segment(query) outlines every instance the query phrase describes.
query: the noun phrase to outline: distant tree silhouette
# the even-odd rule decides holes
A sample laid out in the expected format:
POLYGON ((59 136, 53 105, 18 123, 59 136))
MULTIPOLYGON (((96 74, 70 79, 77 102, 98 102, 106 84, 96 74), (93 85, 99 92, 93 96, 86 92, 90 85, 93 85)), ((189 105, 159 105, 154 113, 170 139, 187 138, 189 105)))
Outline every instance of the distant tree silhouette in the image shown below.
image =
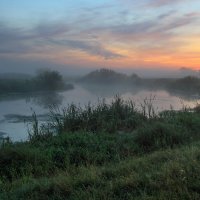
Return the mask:
POLYGON ((89 82, 105 84, 112 84, 112 83, 114 84, 119 83, 123 81, 127 81, 128 77, 127 75, 120 73, 118 73, 112 70, 103 68, 102 69, 94 71, 85 76, 82 80, 82 81, 89 82))
POLYGON ((178 79, 175 81, 170 85, 172 89, 183 90, 189 92, 193 92, 197 91, 200 92, 200 79, 196 77, 190 76, 185 77, 180 79, 178 79))
POLYGON ((51 90, 64 89, 64 87, 65 85, 61 75, 56 71, 44 70, 39 72, 35 79, 36 84, 38 89, 47 90, 51 90))

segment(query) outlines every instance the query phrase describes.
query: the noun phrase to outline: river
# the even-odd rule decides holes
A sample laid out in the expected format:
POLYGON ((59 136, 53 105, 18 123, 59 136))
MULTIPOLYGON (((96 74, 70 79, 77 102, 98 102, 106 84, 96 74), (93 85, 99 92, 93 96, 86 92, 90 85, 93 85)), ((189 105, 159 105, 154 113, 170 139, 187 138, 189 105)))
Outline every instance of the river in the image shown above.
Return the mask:
POLYGON ((171 94, 164 90, 148 90, 135 88, 117 87, 106 86, 102 87, 89 86, 85 87, 79 85, 75 85, 75 88, 72 90, 61 92, 46 92, 34 94, 24 95, 13 95, 5 96, 0 98, 0 135, 9 136, 12 141, 16 141, 27 140, 28 136, 28 127, 30 127, 31 116, 34 111, 39 117, 40 122, 46 122, 49 111, 49 107, 53 105, 62 108, 67 106, 72 103, 82 106, 87 105, 89 101, 91 104, 95 104, 100 100, 104 98, 108 103, 113 100, 114 96, 119 95, 125 100, 133 100, 139 108, 141 103, 146 99, 144 98, 153 99, 154 108, 157 112, 168 109, 172 108, 176 110, 181 109, 183 106, 194 107, 200 99, 199 95, 192 95, 188 96, 183 94, 171 94))

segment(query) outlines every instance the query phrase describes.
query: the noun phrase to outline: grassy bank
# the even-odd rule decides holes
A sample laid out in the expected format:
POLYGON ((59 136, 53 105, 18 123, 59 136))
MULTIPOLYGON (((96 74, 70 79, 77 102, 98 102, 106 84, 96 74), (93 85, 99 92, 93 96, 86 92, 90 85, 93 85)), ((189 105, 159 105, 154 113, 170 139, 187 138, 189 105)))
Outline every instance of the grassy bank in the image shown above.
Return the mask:
POLYGON ((193 110, 171 111, 166 111, 156 115, 150 103, 143 105, 141 110, 136 109, 132 102, 124 102, 118 97, 114 102, 109 105, 103 102, 94 107, 89 105, 85 109, 72 105, 62 111, 62 115, 58 115, 52 112, 52 116, 54 120, 49 126, 56 128, 58 134, 54 135, 48 128, 39 129, 36 117, 33 125, 33 129, 30 133, 30 141, 15 143, 8 142, 3 145, 0 150, 0 199, 4 200, 27 199, 48 199, 52 200, 71 199, 170 199, 200 199, 200 188, 200 116, 199 107, 193 110))

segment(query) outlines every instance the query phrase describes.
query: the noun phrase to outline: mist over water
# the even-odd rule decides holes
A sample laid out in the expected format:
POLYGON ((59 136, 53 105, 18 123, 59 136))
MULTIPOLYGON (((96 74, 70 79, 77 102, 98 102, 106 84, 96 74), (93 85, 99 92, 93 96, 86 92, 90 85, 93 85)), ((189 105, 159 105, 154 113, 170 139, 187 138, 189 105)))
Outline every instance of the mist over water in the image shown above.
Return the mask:
POLYGON ((40 123, 45 122, 49 119, 48 115, 50 110, 48 109, 53 106, 59 108, 67 107, 71 103, 84 107, 90 103, 95 106, 96 104, 104 99, 108 103, 114 99, 117 94, 125 101, 133 100, 138 108, 139 110, 144 102, 144 99, 152 100, 152 103, 156 112, 159 112, 163 110, 168 110, 172 108, 176 110, 181 109, 183 106, 194 107, 200 98, 199 96, 184 94, 171 94, 164 90, 159 90, 147 89, 136 87, 105 85, 80 84, 76 84, 72 90, 65 91, 59 92, 41 92, 37 94, 19 95, 6 96, 0 100, 0 133, 5 136, 9 136, 13 141, 26 140, 28 137, 28 127, 30 127, 32 113, 35 112, 37 115, 40 123))

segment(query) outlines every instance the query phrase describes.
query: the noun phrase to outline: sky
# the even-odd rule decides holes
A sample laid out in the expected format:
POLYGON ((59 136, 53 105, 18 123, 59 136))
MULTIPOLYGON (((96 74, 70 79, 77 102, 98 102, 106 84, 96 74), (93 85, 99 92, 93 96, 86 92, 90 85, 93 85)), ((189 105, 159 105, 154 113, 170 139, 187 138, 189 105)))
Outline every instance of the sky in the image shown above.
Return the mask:
POLYGON ((183 67, 195 70, 200 70, 200 0, 94 0, 36 0, 32 1, 28 0, 0 0, 0 72, 31 72, 39 68, 49 68, 60 69, 72 72, 81 72, 87 69, 105 68, 118 69, 122 70, 127 69, 132 70, 136 69, 171 70, 178 69, 183 67))

